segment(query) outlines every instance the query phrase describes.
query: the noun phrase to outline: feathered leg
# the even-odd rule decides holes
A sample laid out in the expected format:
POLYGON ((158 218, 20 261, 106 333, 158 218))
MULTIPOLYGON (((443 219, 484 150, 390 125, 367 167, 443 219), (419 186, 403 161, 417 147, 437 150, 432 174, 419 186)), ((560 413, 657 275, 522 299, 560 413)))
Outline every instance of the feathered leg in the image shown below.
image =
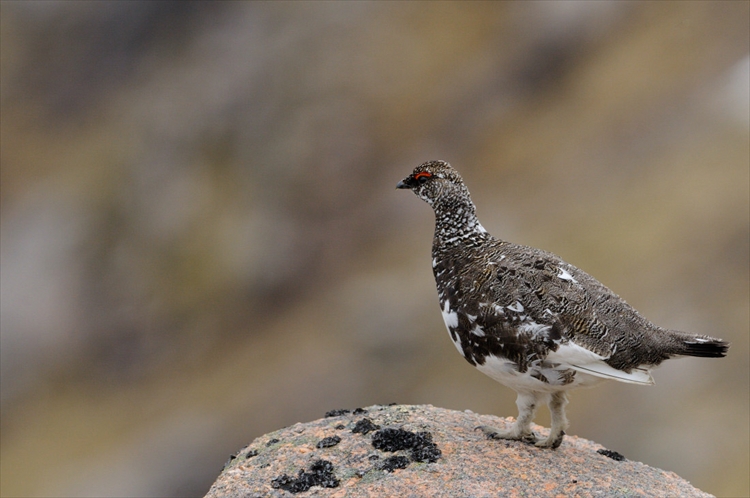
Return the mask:
POLYGON ((537 442, 535 446, 546 448, 558 448, 562 442, 565 432, 568 427, 568 421, 565 414, 565 407, 568 401, 565 391, 559 391, 552 394, 548 404, 551 416, 551 427, 549 436, 545 440, 537 442))
POLYGON ((504 431, 488 426, 483 426, 479 427, 489 438, 496 439, 521 440, 534 443, 537 439, 536 435, 531 431, 530 426, 534 418, 538 405, 539 400, 537 393, 525 392, 519 392, 516 401, 519 413, 517 420, 509 430, 504 431))

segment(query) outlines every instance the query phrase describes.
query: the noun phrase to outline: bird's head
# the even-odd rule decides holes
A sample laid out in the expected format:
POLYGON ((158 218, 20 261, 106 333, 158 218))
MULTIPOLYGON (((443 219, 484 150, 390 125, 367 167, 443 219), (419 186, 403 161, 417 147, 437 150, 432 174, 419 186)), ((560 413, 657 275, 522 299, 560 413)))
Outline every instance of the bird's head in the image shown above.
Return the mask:
POLYGON ((440 160, 435 160, 426 162, 416 167, 412 173, 395 186, 399 189, 410 189, 419 197, 435 208, 440 200, 451 194, 466 195, 468 198, 468 192, 459 173, 447 162, 440 160))

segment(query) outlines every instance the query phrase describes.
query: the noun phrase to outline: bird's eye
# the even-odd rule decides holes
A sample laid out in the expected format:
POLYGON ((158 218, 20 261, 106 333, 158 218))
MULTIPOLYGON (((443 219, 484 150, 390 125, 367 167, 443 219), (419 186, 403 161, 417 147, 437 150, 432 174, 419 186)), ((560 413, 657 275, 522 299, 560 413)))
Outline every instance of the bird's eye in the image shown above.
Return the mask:
POLYGON ((421 172, 414 176, 416 181, 420 184, 424 184, 432 175, 429 173, 425 172, 421 172))

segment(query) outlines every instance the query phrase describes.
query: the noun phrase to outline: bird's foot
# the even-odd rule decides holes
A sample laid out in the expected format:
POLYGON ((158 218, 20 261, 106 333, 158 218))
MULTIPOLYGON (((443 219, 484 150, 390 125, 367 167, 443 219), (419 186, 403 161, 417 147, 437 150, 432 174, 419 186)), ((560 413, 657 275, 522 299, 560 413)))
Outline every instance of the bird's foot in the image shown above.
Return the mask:
POLYGON ((563 440, 565 433, 564 431, 560 431, 557 433, 551 432, 549 436, 546 439, 535 442, 535 446, 542 448, 556 449, 560 446, 563 440))
POLYGON ((481 430, 485 434, 488 439, 503 440, 515 440, 538 445, 538 437, 533 431, 521 431, 514 427, 509 430, 502 430, 489 426, 480 426, 475 429, 481 430))

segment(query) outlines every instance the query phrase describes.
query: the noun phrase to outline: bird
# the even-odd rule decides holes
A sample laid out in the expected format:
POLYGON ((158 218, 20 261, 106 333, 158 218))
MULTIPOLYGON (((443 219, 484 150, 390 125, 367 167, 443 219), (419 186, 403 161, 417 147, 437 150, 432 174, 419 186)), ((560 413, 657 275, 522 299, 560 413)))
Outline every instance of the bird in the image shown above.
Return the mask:
POLYGON ((409 189, 434 209, 435 229, 432 247, 432 265, 443 319, 452 341, 460 354, 474 367, 517 393, 518 417, 509 429, 502 430, 489 426, 477 427, 490 439, 517 440, 543 448, 558 449, 569 425, 565 412, 568 390, 591 386, 607 380, 643 385, 653 385, 652 369, 668 359, 685 356, 716 358, 727 356, 729 344, 721 339, 663 328, 652 323, 616 294, 593 277, 550 252, 505 241, 491 236, 477 218, 475 206, 460 174, 447 161, 435 160, 422 163, 396 185, 396 189, 409 189), (537 410, 543 404, 548 405, 552 423, 548 437, 540 438, 530 429, 537 410))

